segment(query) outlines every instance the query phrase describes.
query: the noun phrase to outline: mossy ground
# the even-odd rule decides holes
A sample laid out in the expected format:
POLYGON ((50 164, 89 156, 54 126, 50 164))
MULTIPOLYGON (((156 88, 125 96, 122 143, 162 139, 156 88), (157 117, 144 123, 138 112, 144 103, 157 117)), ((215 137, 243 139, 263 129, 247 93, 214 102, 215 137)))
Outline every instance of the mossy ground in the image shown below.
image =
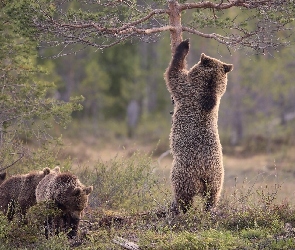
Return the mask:
POLYGON ((10 224, 4 216, 0 216, 0 249, 123 249, 116 240, 121 239, 131 242, 141 249, 295 249, 295 207, 286 200, 282 201, 277 198, 283 190, 278 183, 273 189, 266 185, 258 187, 236 187, 224 193, 217 208, 210 212, 203 211, 202 199, 196 199, 193 207, 188 213, 173 217, 169 212, 171 197, 170 189, 163 182, 155 170, 155 163, 149 155, 136 153, 127 159, 118 157, 106 162, 101 161, 91 168, 80 168, 79 176, 83 183, 94 185, 94 191, 91 195, 90 206, 86 209, 85 214, 81 222, 79 235, 76 239, 68 240, 65 233, 45 239, 41 215, 46 215, 45 209, 41 207, 33 207, 26 221, 17 216, 10 224))

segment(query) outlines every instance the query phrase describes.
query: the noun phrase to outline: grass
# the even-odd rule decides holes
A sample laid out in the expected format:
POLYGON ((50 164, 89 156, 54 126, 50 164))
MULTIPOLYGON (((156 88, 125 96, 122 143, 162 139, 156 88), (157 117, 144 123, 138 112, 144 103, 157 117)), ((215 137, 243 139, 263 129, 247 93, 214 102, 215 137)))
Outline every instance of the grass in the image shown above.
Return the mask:
MULTIPOLYGON (((10 173, 25 172, 38 164, 38 170, 48 166, 51 168, 60 163, 63 170, 70 170, 78 175, 83 184, 95 186, 90 198, 90 203, 81 222, 79 238, 69 241, 64 234, 45 239, 43 225, 36 221, 27 224, 19 220, 8 223, 5 217, 0 214, 0 250, 6 249, 123 249, 115 241, 122 238, 137 245, 141 249, 246 249, 295 249, 295 228, 294 165, 295 160, 294 147, 285 145, 282 150, 267 153, 261 150, 254 154, 240 154, 245 150, 238 147, 233 149, 234 153, 230 154, 230 147, 224 157, 225 179, 221 200, 216 210, 210 213, 204 212, 201 199, 196 199, 193 207, 187 214, 172 218, 169 212, 170 203, 172 198, 169 178, 172 159, 170 154, 160 159, 160 155, 169 149, 168 140, 169 131, 165 131, 164 126, 138 130, 143 136, 138 139, 132 140, 119 133, 109 134, 107 128, 99 130, 93 127, 93 137, 81 130, 78 134, 80 127, 76 127, 76 132, 64 138, 65 145, 63 152, 57 148, 49 153, 36 152, 31 159, 22 161, 22 169, 13 168, 10 173)), ((47 215, 45 210, 34 206, 35 214, 47 215)), ((252 147, 251 143, 246 147, 252 147)))
MULTIPOLYGON (((186 214, 173 218, 169 212, 171 193, 166 181, 156 170, 159 166, 157 161, 150 155, 137 152, 127 158, 118 156, 108 161, 99 161, 90 167, 81 166, 78 173, 83 183, 94 185, 94 191, 91 195, 90 204, 81 223, 79 237, 74 240, 67 240, 64 234, 52 237, 46 240, 43 233, 42 225, 34 220, 26 224, 18 219, 9 224, 4 216, 0 216, 0 249, 118 249, 122 248, 115 241, 122 238, 137 245, 141 249, 259 249, 295 249, 295 208, 289 200, 283 201, 277 198, 285 191, 279 183, 272 187, 268 182, 268 178, 262 179, 258 178, 250 184, 245 180, 241 185, 235 184, 231 188, 225 188, 223 195, 217 208, 211 212, 204 212, 201 199, 196 199, 193 208, 186 214), (261 185, 262 181, 267 181, 265 185, 261 185)), ((31 209, 37 214, 46 215, 46 210, 36 207, 31 209)))

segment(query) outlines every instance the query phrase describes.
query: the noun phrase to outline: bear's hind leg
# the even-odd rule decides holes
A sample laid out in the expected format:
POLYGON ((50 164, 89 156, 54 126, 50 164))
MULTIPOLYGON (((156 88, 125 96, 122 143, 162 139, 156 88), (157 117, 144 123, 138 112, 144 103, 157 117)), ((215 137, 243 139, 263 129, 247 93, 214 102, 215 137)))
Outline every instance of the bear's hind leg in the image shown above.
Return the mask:
POLYGON ((179 214, 179 209, 184 213, 186 213, 191 207, 193 203, 193 199, 196 193, 196 185, 190 180, 186 181, 182 181, 181 183, 176 183, 174 186, 174 194, 175 194, 173 203, 172 204, 171 210, 175 215, 179 214))
POLYGON ((222 185, 221 181, 217 181, 213 182, 204 181, 204 185, 203 196, 205 200, 205 210, 208 211, 209 211, 216 206, 219 200, 221 191, 222 185))

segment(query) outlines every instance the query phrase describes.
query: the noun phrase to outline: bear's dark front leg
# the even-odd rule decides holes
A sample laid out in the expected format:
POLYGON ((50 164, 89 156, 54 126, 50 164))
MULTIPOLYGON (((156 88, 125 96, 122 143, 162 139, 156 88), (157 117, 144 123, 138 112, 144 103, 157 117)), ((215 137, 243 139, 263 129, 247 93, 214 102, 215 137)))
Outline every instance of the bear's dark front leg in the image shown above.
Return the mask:
POLYGON ((185 58, 188 53, 189 49, 189 39, 182 41, 177 47, 174 54, 168 70, 168 78, 172 77, 173 78, 178 73, 175 73, 185 68, 185 58))
POLYGON ((53 235, 54 227, 54 220, 52 216, 48 216, 45 222, 45 236, 47 240, 49 237, 53 235))
MULTIPOLYGON (((7 210, 6 214, 9 221, 12 221, 13 218, 15 213, 16 207, 15 203, 17 203, 13 200, 11 200, 7 205, 7 210)), ((5 211, 4 212, 5 214, 5 211)))
POLYGON ((67 235, 68 237, 72 239, 73 237, 77 236, 80 220, 79 218, 75 218, 71 216, 69 216, 70 221, 69 222, 69 226, 71 230, 67 235))

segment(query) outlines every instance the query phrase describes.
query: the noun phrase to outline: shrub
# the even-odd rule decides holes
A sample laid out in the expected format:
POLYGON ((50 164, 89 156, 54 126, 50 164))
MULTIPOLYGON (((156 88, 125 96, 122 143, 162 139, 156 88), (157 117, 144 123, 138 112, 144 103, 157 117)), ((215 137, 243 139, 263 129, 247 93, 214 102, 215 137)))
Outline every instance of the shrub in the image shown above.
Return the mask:
POLYGON ((168 192, 164 185, 161 185, 160 180, 154 174, 154 166, 151 157, 143 154, 135 153, 128 159, 121 159, 115 158, 107 162, 98 162, 94 167, 94 169, 85 169, 80 173, 82 181, 86 183, 90 183, 94 186, 94 190, 90 197, 90 204, 92 207, 97 206, 108 209, 126 210, 130 212, 136 212, 149 210, 156 205, 164 205, 167 198, 168 192))
POLYGON ((1 212, 0 215, 0 250, 9 249, 53 249, 57 250, 68 249, 70 248, 70 243, 67 238, 65 234, 55 235, 51 237, 47 240, 44 233, 44 220, 50 215, 57 212, 53 207, 48 208, 43 205, 45 204, 39 205, 39 204, 29 209, 27 218, 24 219, 20 214, 16 214, 15 218, 10 222, 7 219, 1 212))

